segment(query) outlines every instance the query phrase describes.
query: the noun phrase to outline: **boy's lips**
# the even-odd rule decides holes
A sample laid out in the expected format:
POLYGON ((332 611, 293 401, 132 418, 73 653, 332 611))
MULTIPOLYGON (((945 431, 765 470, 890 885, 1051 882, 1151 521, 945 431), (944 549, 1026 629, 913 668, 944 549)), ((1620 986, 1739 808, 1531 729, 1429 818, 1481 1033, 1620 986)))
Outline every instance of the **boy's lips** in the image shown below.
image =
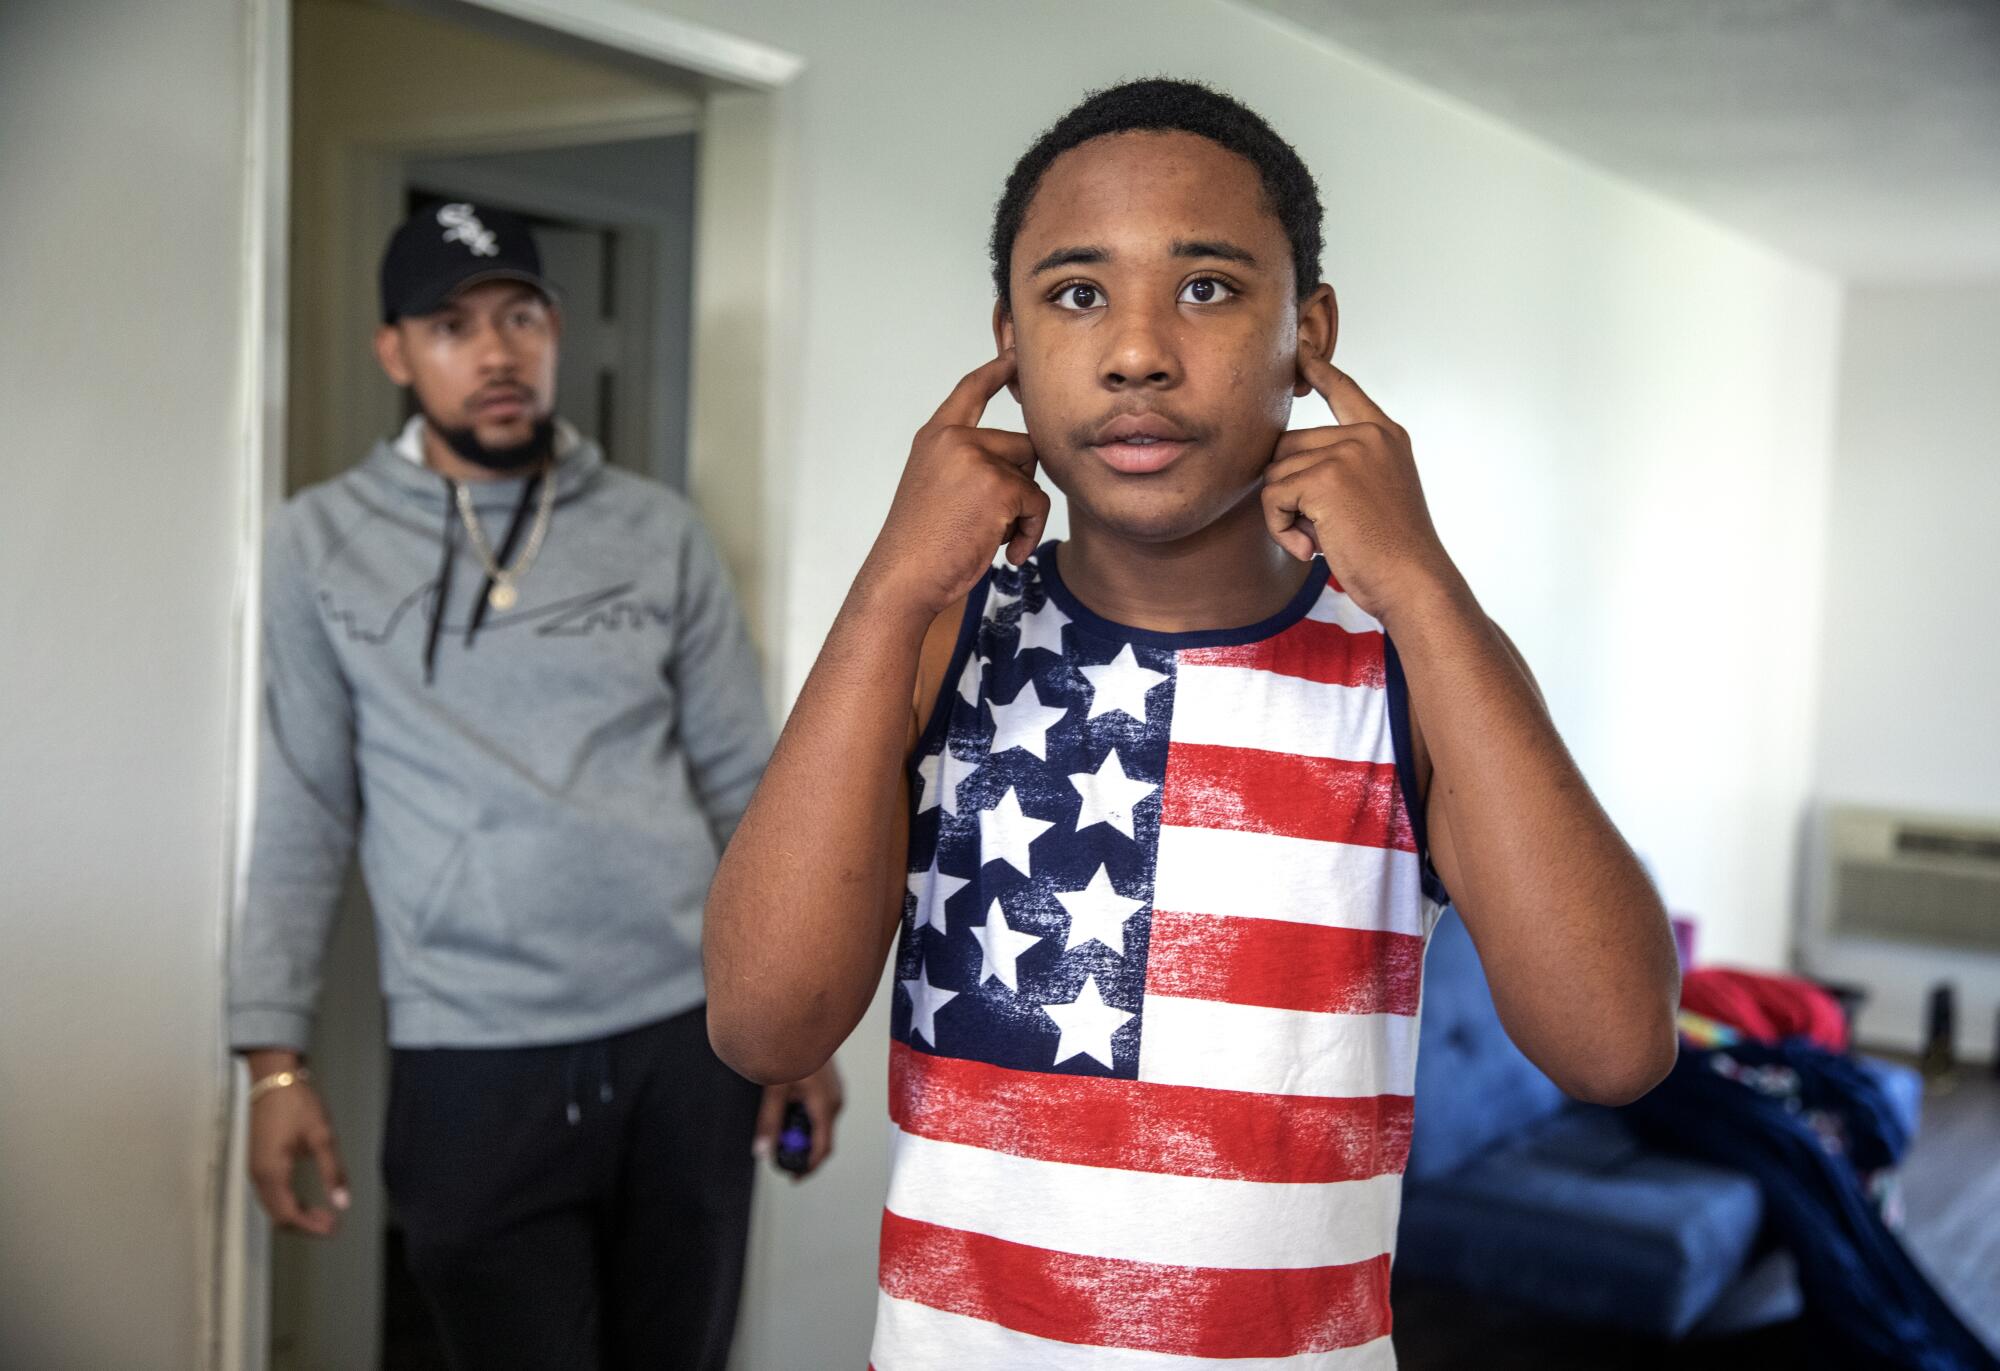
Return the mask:
POLYGON ((1112 469, 1128 474, 1145 474, 1160 471, 1173 463, 1192 446, 1192 439, 1182 427, 1158 414, 1142 414, 1118 417, 1101 426, 1087 444, 1112 469))

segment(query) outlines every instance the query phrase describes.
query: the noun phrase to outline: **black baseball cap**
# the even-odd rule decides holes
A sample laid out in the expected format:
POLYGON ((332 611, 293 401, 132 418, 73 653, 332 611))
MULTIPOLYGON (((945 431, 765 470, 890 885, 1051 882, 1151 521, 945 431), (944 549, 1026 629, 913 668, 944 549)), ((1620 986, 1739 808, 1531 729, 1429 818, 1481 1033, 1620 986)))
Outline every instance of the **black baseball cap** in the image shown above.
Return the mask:
POLYGON ((461 201, 435 204, 411 216, 391 237, 381 262, 380 281, 383 322, 392 323, 404 316, 421 316, 438 310, 463 288, 491 280, 517 280, 531 286, 554 303, 558 294, 542 274, 540 256, 526 221, 517 215, 461 201))

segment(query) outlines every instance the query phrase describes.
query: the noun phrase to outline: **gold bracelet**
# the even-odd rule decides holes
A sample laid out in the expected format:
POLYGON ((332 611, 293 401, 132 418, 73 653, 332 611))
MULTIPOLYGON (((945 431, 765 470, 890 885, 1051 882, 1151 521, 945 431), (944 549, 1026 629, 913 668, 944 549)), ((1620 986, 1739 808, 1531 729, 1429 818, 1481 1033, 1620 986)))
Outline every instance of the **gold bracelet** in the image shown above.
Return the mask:
POLYGON ((279 1071, 253 1082, 248 1095, 248 1103, 253 1105, 264 1096, 277 1090, 311 1081, 310 1069, 301 1067, 279 1071))

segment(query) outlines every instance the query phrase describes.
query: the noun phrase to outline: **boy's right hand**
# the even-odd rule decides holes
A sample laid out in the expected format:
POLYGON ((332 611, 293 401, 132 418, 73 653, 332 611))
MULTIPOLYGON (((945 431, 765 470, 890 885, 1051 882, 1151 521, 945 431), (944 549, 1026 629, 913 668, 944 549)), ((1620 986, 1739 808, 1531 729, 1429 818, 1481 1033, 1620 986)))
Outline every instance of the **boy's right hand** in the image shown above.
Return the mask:
POLYGON ((344 1164, 323 1102, 310 1083, 301 1082, 268 1093, 250 1106, 249 1137, 249 1172, 263 1207, 278 1228, 320 1237, 330 1236, 337 1230, 340 1212, 348 1208, 350 1201, 344 1164), (293 1186, 294 1168, 301 1157, 312 1158, 330 1206, 307 1207, 301 1202, 293 1186))
POLYGON ((926 621, 963 600, 990 566, 995 548, 1005 543, 1009 562, 1019 566, 1036 548, 1050 512, 1050 497, 1034 481, 1037 457, 1027 434, 978 427, 987 403, 1016 373, 1012 349, 966 375, 916 436, 888 516, 862 576, 922 614, 926 621))

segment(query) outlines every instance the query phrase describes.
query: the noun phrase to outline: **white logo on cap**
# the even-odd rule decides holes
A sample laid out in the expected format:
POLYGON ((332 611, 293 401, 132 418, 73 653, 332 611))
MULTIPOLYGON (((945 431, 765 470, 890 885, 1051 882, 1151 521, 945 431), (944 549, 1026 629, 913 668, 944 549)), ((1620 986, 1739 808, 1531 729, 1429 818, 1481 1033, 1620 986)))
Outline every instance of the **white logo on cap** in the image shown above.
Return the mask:
POLYGON ((446 242, 462 242, 476 256, 498 256, 499 249, 495 236, 478 218, 473 206, 467 203, 455 203, 441 206, 436 215, 438 223, 446 227, 443 237, 446 242))

